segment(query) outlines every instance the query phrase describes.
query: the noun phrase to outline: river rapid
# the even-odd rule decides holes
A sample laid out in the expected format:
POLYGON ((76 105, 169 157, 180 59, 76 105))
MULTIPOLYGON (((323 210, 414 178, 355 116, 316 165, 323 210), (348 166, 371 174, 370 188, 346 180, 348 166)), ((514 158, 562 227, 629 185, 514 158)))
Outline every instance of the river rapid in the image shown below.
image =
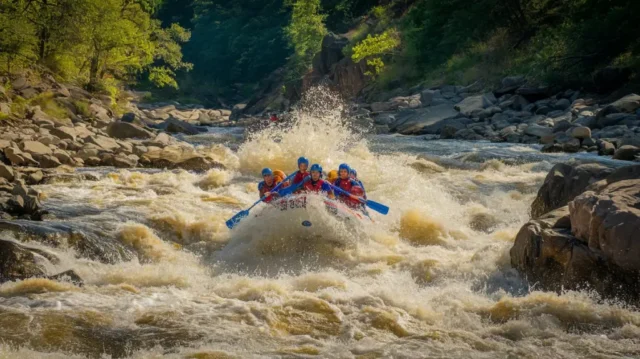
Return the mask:
MULTIPOLYGON (((534 146, 436 140, 392 135, 366 136, 341 116, 342 104, 326 94, 315 93, 294 113, 295 123, 286 129, 270 127, 245 139, 241 129, 221 129, 183 139, 207 148, 226 168, 197 174, 184 171, 81 169, 77 172, 92 174, 98 180, 67 180, 38 187, 53 218, 40 225, 47 228, 72 228, 74 236, 54 236, 55 247, 30 243, 61 258, 57 264, 47 263, 53 273, 73 268, 86 282, 82 287, 39 278, 0 284, 0 358, 132 357, 137 358, 548 358, 640 358, 640 312, 620 303, 603 301, 588 291, 557 293, 537 291, 534 283, 527 283, 510 266, 509 252, 518 229, 529 219, 529 206, 552 164, 570 159, 567 155, 542 154, 534 146), (282 215, 260 219, 248 218, 233 232, 223 222, 258 199, 256 184, 262 166, 292 171, 300 154, 330 170, 345 161, 357 169, 369 197, 392 208, 386 217, 372 212, 373 224, 352 226, 327 215, 320 218, 321 227, 292 226, 282 215)), ((2 238, 16 238, 15 234, 0 232, 2 238)), ((251 212, 261 213, 263 204, 251 212)))

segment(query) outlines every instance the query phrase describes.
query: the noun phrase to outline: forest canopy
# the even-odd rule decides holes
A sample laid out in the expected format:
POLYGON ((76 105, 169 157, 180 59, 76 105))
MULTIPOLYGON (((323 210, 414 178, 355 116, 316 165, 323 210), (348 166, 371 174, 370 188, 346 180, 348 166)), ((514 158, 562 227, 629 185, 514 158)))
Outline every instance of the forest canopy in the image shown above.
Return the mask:
POLYGON ((640 2, 622 0, 0 0, 0 72, 14 72, 26 68, 47 68, 63 80, 76 82, 96 91, 117 83, 141 86, 148 89, 165 88, 155 93, 206 101, 228 98, 240 99, 250 96, 260 83, 277 69, 284 69, 289 79, 301 78, 308 71, 326 33, 348 34, 350 43, 344 52, 356 62, 365 61, 372 80, 383 86, 388 83, 448 82, 465 84, 480 79, 492 82, 504 75, 522 74, 540 82, 585 85, 599 69, 612 66, 628 69, 633 79, 639 68, 640 39, 636 34, 640 16, 640 2))

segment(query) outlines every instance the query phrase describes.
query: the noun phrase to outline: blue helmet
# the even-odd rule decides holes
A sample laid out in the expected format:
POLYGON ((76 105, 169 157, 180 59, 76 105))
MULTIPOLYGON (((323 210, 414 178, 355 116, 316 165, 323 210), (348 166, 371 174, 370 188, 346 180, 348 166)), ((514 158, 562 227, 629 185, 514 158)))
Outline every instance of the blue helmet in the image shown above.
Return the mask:
POLYGON ((297 162, 299 167, 301 163, 303 163, 307 165, 308 167, 309 163, 309 161, 306 157, 302 156, 304 157, 300 157, 297 162))
POLYGON ((317 171, 321 173, 321 175, 323 170, 322 167, 318 164, 313 164, 310 169, 310 172, 315 171, 317 171))
POLYGON ((269 168, 264 168, 262 171, 262 176, 273 175, 273 171, 269 168))
POLYGON ((348 174, 349 172, 350 174, 351 169, 348 164, 344 163, 339 165, 338 172, 343 171, 341 170, 346 170, 348 174))
POLYGON ((350 174, 354 175, 354 177, 357 177, 357 173, 356 169, 352 168, 350 170, 350 174))

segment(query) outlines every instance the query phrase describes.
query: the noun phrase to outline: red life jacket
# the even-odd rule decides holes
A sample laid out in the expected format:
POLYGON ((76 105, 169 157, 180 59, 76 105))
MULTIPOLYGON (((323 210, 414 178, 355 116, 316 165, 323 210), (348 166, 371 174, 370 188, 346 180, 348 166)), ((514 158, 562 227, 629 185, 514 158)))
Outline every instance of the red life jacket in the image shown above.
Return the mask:
MULTIPOLYGON (((352 188, 358 185, 352 178, 342 179, 340 178, 335 181, 335 186, 347 192, 351 193, 352 188)), ((354 199, 347 195, 336 192, 336 193, 342 201, 351 207, 357 208, 362 204, 356 199, 354 199)))
POLYGON ((292 181, 292 184, 297 184, 303 182, 303 181, 306 177, 310 176, 310 174, 309 172, 305 172, 304 174, 299 171, 298 171, 294 177, 292 181))
MULTIPOLYGON (((260 198, 262 198, 266 192, 271 192, 277 185, 275 179, 272 184, 271 186, 267 185, 265 181, 260 182, 259 186, 260 198)), ((274 199, 274 195, 272 194, 263 201, 267 203, 268 203, 274 199)))
POLYGON ((308 191, 312 192, 319 193, 324 190, 323 189, 323 184, 325 188, 326 189, 325 181, 321 179, 314 183, 312 179, 310 179, 304 182, 303 188, 308 191))

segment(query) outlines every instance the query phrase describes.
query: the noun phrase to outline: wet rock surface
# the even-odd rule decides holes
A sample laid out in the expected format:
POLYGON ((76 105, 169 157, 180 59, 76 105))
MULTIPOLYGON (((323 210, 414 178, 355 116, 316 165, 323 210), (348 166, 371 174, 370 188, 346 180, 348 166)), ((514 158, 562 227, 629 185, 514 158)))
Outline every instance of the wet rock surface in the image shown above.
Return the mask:
POLYGON ((640 298, 640 237, 638 233, 640 226, 640 165, 623 167, 616 170, 590 165, 564 165, 557 165, 551 170, 532 207, 534 219, 522 227, 510 252, 512 265, 526 276, 530 282, 538 282, 543 288, 554 290, 591 288, 608 297, 616 297, 637 302, 640 298))

